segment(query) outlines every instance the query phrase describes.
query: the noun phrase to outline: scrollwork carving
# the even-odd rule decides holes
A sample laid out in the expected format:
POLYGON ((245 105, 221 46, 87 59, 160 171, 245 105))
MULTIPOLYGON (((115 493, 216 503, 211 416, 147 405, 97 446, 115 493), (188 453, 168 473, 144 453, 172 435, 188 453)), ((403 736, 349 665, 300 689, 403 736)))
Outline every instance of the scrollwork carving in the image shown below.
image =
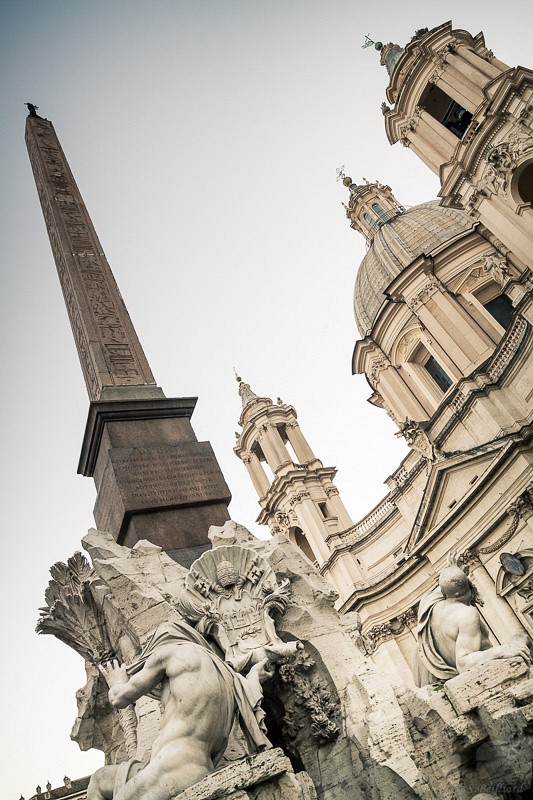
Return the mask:
POLYGON ((439 453, 429 438, 427 434, 419 422, 406 418, 404 422, 400 425, 400 430, 394 435, 404 437, 409 447, 414 450, 421 453, 428 461, 433 461, 439 453))
POLYGON ((390 365, 390 360, 383 354, 381 354, 371 360, 368 373, 368 377, 370 381, 375 387, 378 381, 378 377, 381 371, 385 369, 390 365))
POLYGON ((290 502, 291 507, 293 507, 307 497, 311 497, 309 491, 305 490, 300 490, 295 494, 291 497, 290 502))
POLYGON ((472 290, 480 280, 489 276, 497 283, 503 286, 511 276, 505 257, 500 256, 490 253, 483 256, 480 263, 472 269, 464 284, 464 288, 468 291, 472 290))
POLYGON ((520 121, 511 132, 507 140, 489 148, 485 156, 488 166, 477 186, 477 190, 487 190, 496 195, 502 194, 507 190, 513 170, 522 156, 533 149, 533 143, 530 129, 520 121))
POLYGON ((415 296, 410 299, 407 304, 410 309, 414 312, 430 298, 434 294, 442 288, 440 282, 433 275, 429 275, 428 279, 424 285, 415 296))
POLYGON ((416 625, 417 621, 417 606, 412 606, 404 612, 388 621, 374 625, 367 633, 362 635, 362 638, 367 654, 371 655, 378 647, 382 642, 399 635, 416 625))

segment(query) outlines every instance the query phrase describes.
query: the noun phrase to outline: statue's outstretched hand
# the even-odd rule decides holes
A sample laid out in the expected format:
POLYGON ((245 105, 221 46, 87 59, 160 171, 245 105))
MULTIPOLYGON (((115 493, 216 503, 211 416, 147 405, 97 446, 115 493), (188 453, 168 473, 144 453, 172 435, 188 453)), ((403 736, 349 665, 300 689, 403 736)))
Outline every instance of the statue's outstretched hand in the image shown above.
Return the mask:
POLYGON ((266 657, 253 666, 249 671, 247 675, 247 678, 255 682, 260 686, 274 675, 274 666, 271 662, 268 657, 266 657))
POLYGON ((510 658, 517 657, 521 657, 527 662, 531 662, 531 641, 527 635, 516 635, 506 644, 501 646, 501 656, 510 658))
POLYGON ((106 681, 109 688, 111 688, 117 685, 127 683, 128 677, 125 665, 119 663, 117 659, 110 660, 111 661, 98 665, 98 669, 106 681))

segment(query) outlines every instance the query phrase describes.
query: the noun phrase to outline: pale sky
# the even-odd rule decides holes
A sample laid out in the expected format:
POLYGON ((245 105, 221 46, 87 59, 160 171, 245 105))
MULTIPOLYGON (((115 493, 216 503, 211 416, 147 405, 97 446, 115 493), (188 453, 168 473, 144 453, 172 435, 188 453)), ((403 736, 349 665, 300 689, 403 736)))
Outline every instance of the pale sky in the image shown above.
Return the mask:
POLYGON ((401 203, 410 206, 436 197, 438 182, 410 151, 387 143, 380 107, 388 80, 374 49, 361 50, 364 36, 405 44, 418 27, 434 27, 452 18, 455 27, 484 32, 487 45, 508 65, 530 65, 531 2, 349 2, 342 0, 51 0, 4 0, 1 11, 2 205, 3 286, 0 336, 4 379, 2 425, 3 548, 2 553, 3 631, 1 740, 3 744, 2 797, 31 797, 37 786, 87 775, 102 763, 101 753, 81 753, 68 737, 76 715, 75 691, 85 683, 82 658, 54 638, 33 633, 51 565, 72 555, 92 521, 95 492, 92 481, 76 474, 88 402, 24 144, 25 101, 35 102, 55 126, 157 380, 168 396, 199 396, 193 424, 199 440, 210 440, 233 495, 231 516, 258 534, 256 496, 245 469, 232 452, 240 407, 233 365, 256 392, 295 405, 304 434, 322 463, 339 467, 336 483, 355 523, 387 493, 383 483, 408 451, 385 413, 365 402, 371 391, 363 376, 351 376, 351 354, 357 336, 351 303, 356 269, 365 252, 362 238, 350 230, 342 205, 348 191, 334 179, 342 163, 354 180, 377 179, 390 185, 401 203))

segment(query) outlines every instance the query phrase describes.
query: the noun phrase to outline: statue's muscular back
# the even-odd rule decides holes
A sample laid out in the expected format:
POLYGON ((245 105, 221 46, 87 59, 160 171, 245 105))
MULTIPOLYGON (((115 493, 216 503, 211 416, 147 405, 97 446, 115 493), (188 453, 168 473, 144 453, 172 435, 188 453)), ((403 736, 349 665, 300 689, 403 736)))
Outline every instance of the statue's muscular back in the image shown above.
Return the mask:
POLYGON ((117 794, 101 792, 100 797, 112 797, 116 800, 169 800, 213 771, 213 755, 224 750, 232 725, 234 709, 233 695, 207 651, 195 643, 171 642, 160 646, 147 660, 142 670, 130 682, 135 686, 135 694, 146 693, 161 683, 162 689, 161 703, 163 708, 159 734, 153 744, 149 763, 129 780, 117 794))
POLYGON ((233 714, 233 703, 231 698, 227 701, 228 694, 226 685, 208 653, 194 643, 170 643, 159 648, 157 655, 165 674, 162 683, 162 715, 160 732, 152 747, 152 758, 169 743, 173 744, 184 739, 200 744, 204 752, 207 745, 211 752, 215 752, 220 745, 221 738, 227 737, 233 714), (213 705, 217 708, 218 713, 215 723, 213 719, 213 705))
POLYGON ((488 632, 481 618, 478 610, 473 606, 455 599, 450 598, 436 604, 432 611, 431 623, 439 630, 438 649, 447 664, 458 669, 458 660, 466 653, 483 650, 489 647, 488 632))

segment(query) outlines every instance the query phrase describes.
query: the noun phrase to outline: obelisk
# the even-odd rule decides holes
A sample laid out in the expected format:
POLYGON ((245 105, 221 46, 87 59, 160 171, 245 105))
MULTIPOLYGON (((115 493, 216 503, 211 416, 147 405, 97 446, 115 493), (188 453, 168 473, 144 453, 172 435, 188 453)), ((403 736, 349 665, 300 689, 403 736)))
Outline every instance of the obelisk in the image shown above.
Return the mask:
POLYGON ((119 543, 132 547, 138 539, 147 539, 162 547, 186 567, 208 546, 207 530, 210 525, 222 525, 228 518, 229 492, 209 442, 197 442, 190 420, 197 398, 167 398, 157 386, 84 203, 51 122, 37 115, 35 106, 28 104, 30 113, 26 121, 26 141, 46 225, 90 400, 89 413, 77 472, 94 478, 97 490, 94 516, 98 528, 110 532, 119 543))

